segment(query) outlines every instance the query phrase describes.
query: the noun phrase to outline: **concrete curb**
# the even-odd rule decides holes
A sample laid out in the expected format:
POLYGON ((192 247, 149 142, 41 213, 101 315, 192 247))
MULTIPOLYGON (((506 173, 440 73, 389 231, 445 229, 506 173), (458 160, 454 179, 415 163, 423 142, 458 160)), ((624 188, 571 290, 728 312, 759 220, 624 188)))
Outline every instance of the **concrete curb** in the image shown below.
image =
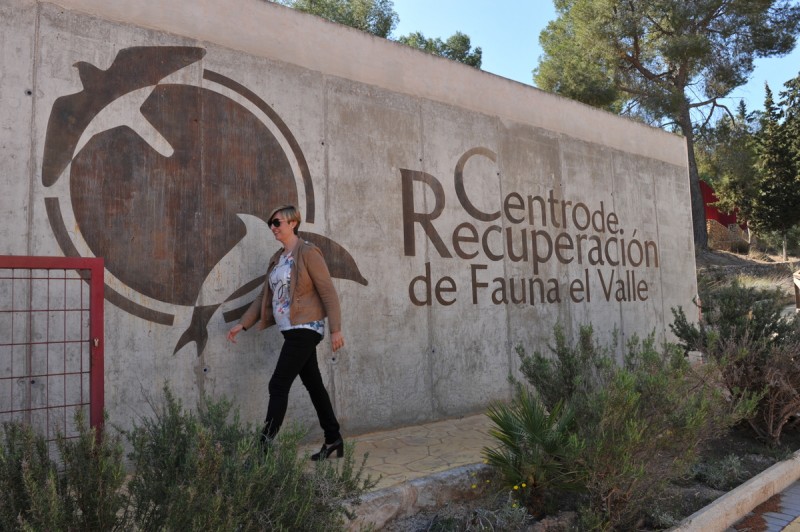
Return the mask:
POLYGON ((492 474, 490 467, 484 464, 473 464, 459 467, 401 483, 401 484, 369 493, 362 497, 359 504, 348 504, 348 509, 356 515, 355 519, 349 523, 349 530, 356 531, 367 528, 380 529, 392 520, 412 515, 421 511, 438 508, 449 502, 469 500, 477 498, 485 493, 488 486, 486 482, 492 474))
POLYGON ((800 451, 796 451, 790 458, 774 465, 685 519, 676 527, 670 530, 677 532, 689 532, 693 531, 712 532, 721 532, 727 529, 759 505, 774 495, 781 492, 800 477, 800 451))

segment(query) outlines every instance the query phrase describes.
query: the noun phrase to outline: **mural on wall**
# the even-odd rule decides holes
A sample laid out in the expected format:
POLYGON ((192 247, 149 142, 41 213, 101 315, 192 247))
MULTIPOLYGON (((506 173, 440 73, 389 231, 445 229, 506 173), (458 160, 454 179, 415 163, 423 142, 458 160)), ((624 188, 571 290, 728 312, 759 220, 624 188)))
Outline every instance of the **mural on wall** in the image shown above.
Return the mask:
MULTIPOLYGON (((263 220, 271 206, 299 203, 298 182, 302 183, 306 205, 300 206, 308 223, 312 223, 316 214, 313 185, 308 166, 296 139, 279 115, 251 90, 216 72, 203 69, 203 80, 233 91, 258 108, 271 122, 272 129, 241 103, 204 86, 161 82, 164 78, 202 59, 206 50, 195 47, 131 47, 119 51, 111 66, 104 71, 84 61, 76 64, 84 90, 55 99, 47 127, 41 176, 44 186, 52 187, 64 174, 68 174, 71 207, 80 234, 95 256, 104 258, 107 271, 139 295, 172 305, 194 307, 190 324, 178 341, 174 352, 194 341, 200 354, 208 339, 207 324, 220 306, 261 287, 263 276, 252 279, 220 301, 199 301, 202 286, 216 265, 245 237, 248 229, 238 214, 250 214, 263 220), (97 133, 79 148, 80 138, 100 112, 119 98, 142 88, 153 88, 138 111, 169 145, 171 154, 156 149, 131 126, 124 123, 97 133), (283 145, 275 133, 276 129, 283 138, 283 145)), ((321 248, 333 276, 367 285, 351 255, 339 244, 321 235, 300 231, 300 236, 321 248)), ((106 285, 106 298, 118 307, 145 320, 172 326, 176 315, 133 300, 106 285)), ((65 197, 45 198, 49 221, 59 245, 66 256, 81 255, 64 221, 65 197)), ((244 308, 223 313, 226 322, 237 320, 244 308)))

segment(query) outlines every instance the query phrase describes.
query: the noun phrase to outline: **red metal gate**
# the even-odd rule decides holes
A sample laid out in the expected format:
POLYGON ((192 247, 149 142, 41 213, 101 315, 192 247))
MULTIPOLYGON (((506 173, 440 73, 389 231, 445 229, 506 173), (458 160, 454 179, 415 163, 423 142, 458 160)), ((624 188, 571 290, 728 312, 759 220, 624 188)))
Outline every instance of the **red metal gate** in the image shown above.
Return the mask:
POLYGON ((51 441, 60 433, 69 438, 77 435, 73 422, 76 409, 88 409, 90 425, 99 427, 103 421, 104 392, 103 333, 104 270, 103 259, 91 258, 0 256, 0 421, 21 421, 29 424, 51 441))

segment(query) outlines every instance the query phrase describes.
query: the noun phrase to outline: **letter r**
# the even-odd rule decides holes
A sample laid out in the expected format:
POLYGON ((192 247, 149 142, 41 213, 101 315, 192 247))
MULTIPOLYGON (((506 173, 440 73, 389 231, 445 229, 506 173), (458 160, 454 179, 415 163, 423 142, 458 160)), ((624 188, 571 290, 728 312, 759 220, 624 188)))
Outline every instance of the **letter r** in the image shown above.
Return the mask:
POLYGON ((423 172, 401 168, 403 221, 404 243, 404 256, 416 256, 414 230, 414 223, 419 223, 441 257, 450 259, 452 256, 439 235, 433 226, 432 221, 442 214, 445 204, 445 197, 442 185, 436 178, 429 174, 423 172), (414 212, 413 184, 415 180, 429 186, 434 195, 434 208, 429 214, 414 212))

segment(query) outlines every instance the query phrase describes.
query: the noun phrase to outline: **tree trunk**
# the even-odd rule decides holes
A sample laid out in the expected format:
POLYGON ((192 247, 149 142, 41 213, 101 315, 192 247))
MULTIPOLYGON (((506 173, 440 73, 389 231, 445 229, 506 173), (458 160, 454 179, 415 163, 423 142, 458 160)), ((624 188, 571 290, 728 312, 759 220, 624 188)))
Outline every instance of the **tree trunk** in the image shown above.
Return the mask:
POLYGON ((787 255, 787 233, 783 233, 782 236, 782 259, 785 263, 788 260, 787 255))
POLYGON ((705 209, 703 198, 699 183, 699 174, 694 152, 694 145, 693 128, 688 103, 681 112, 680 118, 678 124, 683 134, 686 139, 690 189, 692 218, 694 241, 695 248, 702 250, 707 249, 708 243, 705 209))

